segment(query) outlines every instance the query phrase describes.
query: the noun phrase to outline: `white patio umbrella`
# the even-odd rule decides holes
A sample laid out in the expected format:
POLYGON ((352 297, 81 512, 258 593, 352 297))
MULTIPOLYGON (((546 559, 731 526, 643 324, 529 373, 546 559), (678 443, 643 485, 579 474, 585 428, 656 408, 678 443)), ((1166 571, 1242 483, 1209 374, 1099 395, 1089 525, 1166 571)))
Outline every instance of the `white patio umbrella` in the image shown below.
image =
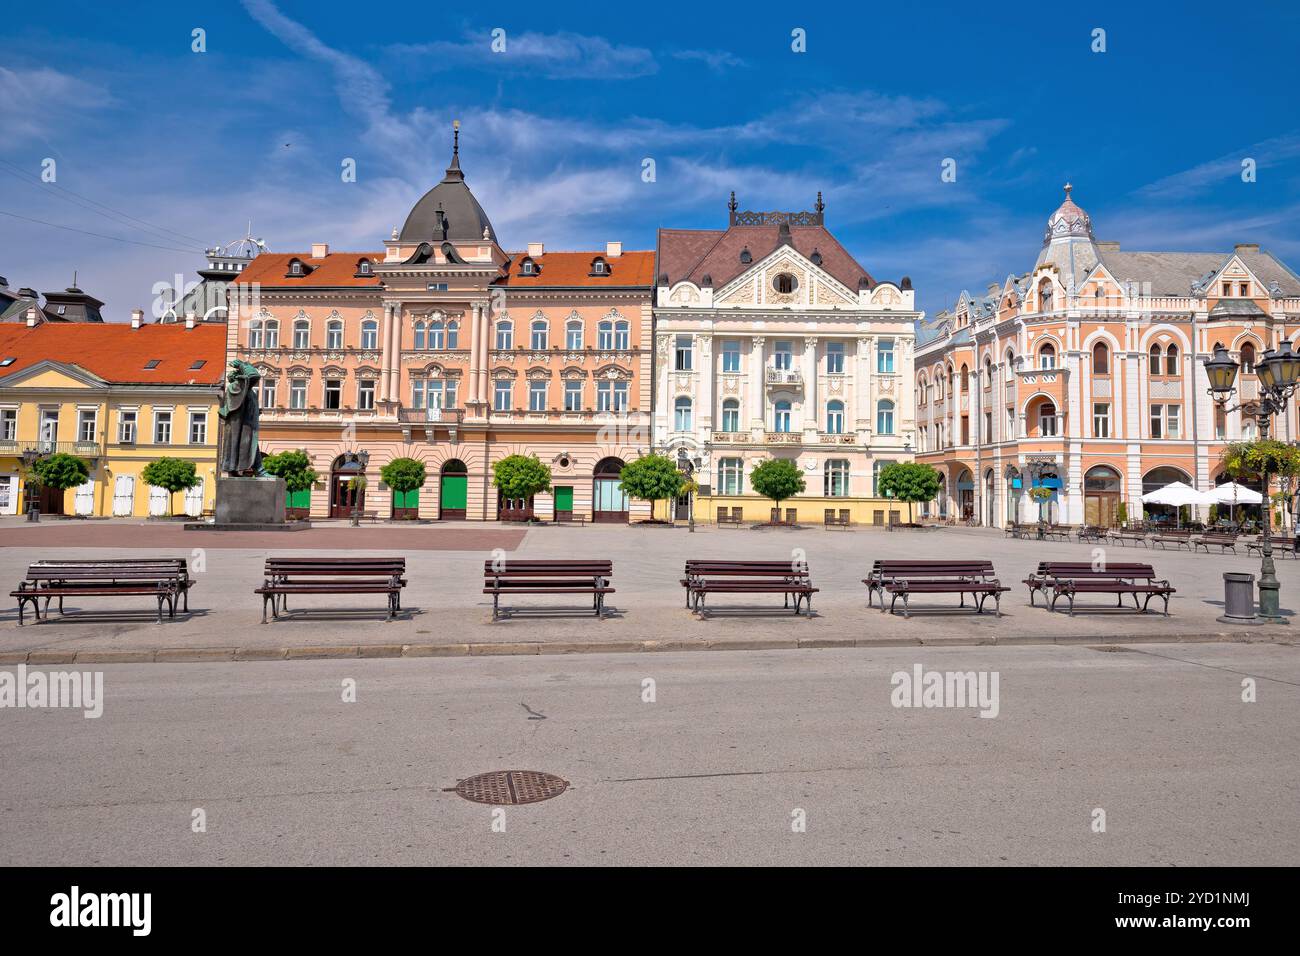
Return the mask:
MULTIPOLYGON (((1172 506, 1178 509, 1185 505, 1190 506, 1196 506, 1213 504, 1218 502, 1212 495, 1197 490, 1181 482, 1173 482, 1156 490, 1143 495, 1141 500, 1145 503, 1172 506)), ((1180 525, 1180 512, 1176 511, 1176 519, 1180 525)))
POLYGON ((1241 504, 1260 504, 1263 500, 1262 494, 1246 486, 1233 482, 1228 482, 1217 486, 1211 493, 1217 503, 1233 506, 1232 520, 1236 521, 1235 506, 1241 504))

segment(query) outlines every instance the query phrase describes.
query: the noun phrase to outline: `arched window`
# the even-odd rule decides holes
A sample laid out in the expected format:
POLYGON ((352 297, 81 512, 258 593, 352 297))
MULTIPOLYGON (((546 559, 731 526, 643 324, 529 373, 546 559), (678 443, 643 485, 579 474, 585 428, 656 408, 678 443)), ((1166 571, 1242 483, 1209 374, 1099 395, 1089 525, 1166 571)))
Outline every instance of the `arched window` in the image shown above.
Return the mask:
POLYGON ((603 350, 611 350, 614 346, 614 341, 613 322, 610 320, 603 320, 598 323, 598 349, 603 350))
POLYGON ((615 341, 614 346, 615 350, 624 351, 629 349, 630 329, 630 323, 626 320, 617 320, 615 323, 615 341))
POLYGON ((502 320, 498 322, 496 330, 496 341, 495 348, 498 350, 509 350, 513 348, 513 326, 511 321, 507 320, 502 320))
POLYGON ((366 320, 361 323, 361 349, 373 349, 377 348, 378 334, 378 322, 375 320, 366 320))
POLYGON ((426 327, 424 321, 416 321, 413 326, 414 338, 414 349, 423 351, 426 347, 426 327))
POLYGON ((985 390, 991 389, 993 376, 993 370, 991 358, 986 356, 984 360, 984 381, 983 385, 985 390))
POLYGON ((342 320, 331 320, 327 323, 326 348, 331 349, 341 349, 343 346, 343 324, 342 320))
POLYGON ((570 319, 566 324, 566 349, 573 351, 577 351, 583 349, 583 334, 584 330, 582 321, 578 319, 570 319))
POLYGON ((293 324, 293 348, 298 349, 305 349, 309 348, 310 340, 310 321, 306 319, 296 319, 293 324))
POLYGON ((894 431, 894 416, 895 406, 892 401, 885 399, 877 402, 876 432, 880 435, 892 435, 894 431))
POLYGON ((1159 344, 1153 344, 1150 349, 1149 356, 1149 374, 1155 376, 1162 375, 1162 351, 1159 344))
POLYGON ((607 263, 602 257, 596 257, 592 262, 590 276, 604 276, 608 275, 610 271, 607 263))
POLYGON ((439 319, 432 319, 426 324, 427 342, 427 348, 431 350, 440 349, 444 349, 445 332, 444 323, 439 319))
POLYGON ((789 432, 791 428, 791 402, 787 400, 780 400, 775 403, 774 410, 774 426, 773 430, 776 432, 789 432))
POLYGON ((547 349, 548 345, 548 334, 549 326, 546 320, 542 319, 535 319, 531 324, 531 333, 530 346, 533 351, 541 351, 547 349))
POLYGON ((941 372, 937 372, 935 379, 935 385, 937 396, 937 401, 943 402, 945 395, 944 379, 941 372))
POLYGON ((455 320, 450 320, 446 326, 446 348, 455 350, 458 346, 458 339, 459 321, 455 320))
POLYGON ((1043 345, 1039 352, 1039 369, 1054 369, 1056 366, 1056 351, 1053 345, 1049 343, 1043 345))
POLYGON ((1249 342, 1244 342, 1241 347, 1240 352, 1240 360, 1241 370, 1243 374, 1255 374, 1256 353, 1253 344, 1249 342))
POLYGON ((685 396, 676 398, 674 405, 674 430, 680 432, 692 431, 692 400, 685 396))
POLYGON ((827 403, 827 424, 826 429, 829 434, 842 434, 844 423, 844 405, 842 401, 834 400, 827 403))
POLYGON ((1039 285, 1040 312, 1048 312, 1052 311, 1053 303, 1053 287, 1050 278, 1044 278, 1039 285))
POLYGON ((1104 342, 1097 342, 1094 346, 1092 351, 1093 373, 1096 375, 1109 375, 1109 352, 1108 348, 1104 342))
POLYGON ((969 369, 967 365, 963 364, 960 374, 961 388, 963 395, 969 391, 969 369))
POLYGON ((729 433, 734 433, 739 431, 739 401, 736 399, 728 399, 723 402, 722 409, 722 426, 721 431, 729 433))
POLYGON ((249 324, 248 348, 253 349, 260 349, 264 347, 264 324, 262 320, 256 319, 252 319, 249 324))
POLYGON ((1167 347, 1166 354, 1166 374, 1172 376, 1178 375, 1178 349, 1176 345, 1171 344, 1167 347))

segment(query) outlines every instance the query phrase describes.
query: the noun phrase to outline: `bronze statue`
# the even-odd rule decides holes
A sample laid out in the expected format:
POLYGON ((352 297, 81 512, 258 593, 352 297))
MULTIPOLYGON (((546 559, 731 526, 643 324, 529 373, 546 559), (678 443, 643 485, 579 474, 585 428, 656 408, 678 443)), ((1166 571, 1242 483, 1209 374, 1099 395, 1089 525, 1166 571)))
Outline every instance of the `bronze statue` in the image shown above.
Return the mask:
POLYGON ((262 474, 261 462, 263 457, 258 447, 260 371, 251 364, 235 359, 230 362, 219 408, 219 415, 222 423, 221 472, 231 476, 256 476, 262 474))

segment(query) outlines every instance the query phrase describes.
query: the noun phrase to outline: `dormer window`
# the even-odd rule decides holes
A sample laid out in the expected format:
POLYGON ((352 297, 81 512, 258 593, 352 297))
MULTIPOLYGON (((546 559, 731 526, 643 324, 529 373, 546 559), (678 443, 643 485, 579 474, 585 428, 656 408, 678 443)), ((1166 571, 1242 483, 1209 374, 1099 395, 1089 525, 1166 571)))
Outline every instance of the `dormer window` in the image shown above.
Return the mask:
POLYGON ((363 258, 358 261, 355 276, 359 278, 373 276, 373 264, 369 259, 363 258))
POLYGON ((306 275, 306 268, 301 260, 295 258, 290 260, 287 275, 289 277, 302 277, 306 275))
POLYGON ((750 264, 752 261, 752 255, 746 245, 739 254, 739 259, 742 264, 750 264))
POLYGON ((818 250, 814 249, 809 258, 813 264, 820 267, 823 262, 822 256, 818 250))
POLYGON ((536 262, 531 258, 526 258, 522 260, 520 267, 520 275, 532 276, 539 274, 539 268, 536 262))
POLYGON ((608 263, 602 257, 596 257, 592 262, 590 276, 606 276, 610 274, 608 263))

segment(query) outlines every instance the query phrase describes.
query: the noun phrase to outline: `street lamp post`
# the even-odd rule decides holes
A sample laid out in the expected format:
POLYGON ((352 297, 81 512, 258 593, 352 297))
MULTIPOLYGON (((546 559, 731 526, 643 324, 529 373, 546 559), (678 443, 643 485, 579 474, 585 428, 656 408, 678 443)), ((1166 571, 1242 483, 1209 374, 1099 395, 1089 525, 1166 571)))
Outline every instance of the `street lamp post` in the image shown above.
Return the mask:
MULTIPOLYGON (((1279 349, 1265 351, 1255 368, 1260 387, 1260 398, 1254 412, 1261 441, 1268 439, 1272 415, 1286 409, 1288 400, 1295 392, 1300 375, 1300 354, 1294 352, 1290 341, 1283 341, 1279 349)), ((1259 582, 1258 617, 1265 622, 1280 623, 1284 621, 1280 613, 1280 584, 1277 578, 1271 543, 1271 503, 1269 499, 1269 474, 1266 463, 1262 470, 1263 507, 1261 560, 1261 574, 1259 582)), ((1228 408, 1227 404, 1236 390, 1234 384, 1239 367, 1223 346, 1217 346, 1212 357, 1202 360, 1211 386, 1208 391, 1215 403, 1226 412, 1244 409, 1244 404, 1228 408)))
MULTIPOLYGON (((693 479, 694 465, 688 456, 684 446, 679 446, 677 454, 677 467, 685 475, 688 482, 693 479)), ((688 503, 688 532, 692 534, 695 530, 693 503, 694 494, 688 489, 687 493, 688 503)))

